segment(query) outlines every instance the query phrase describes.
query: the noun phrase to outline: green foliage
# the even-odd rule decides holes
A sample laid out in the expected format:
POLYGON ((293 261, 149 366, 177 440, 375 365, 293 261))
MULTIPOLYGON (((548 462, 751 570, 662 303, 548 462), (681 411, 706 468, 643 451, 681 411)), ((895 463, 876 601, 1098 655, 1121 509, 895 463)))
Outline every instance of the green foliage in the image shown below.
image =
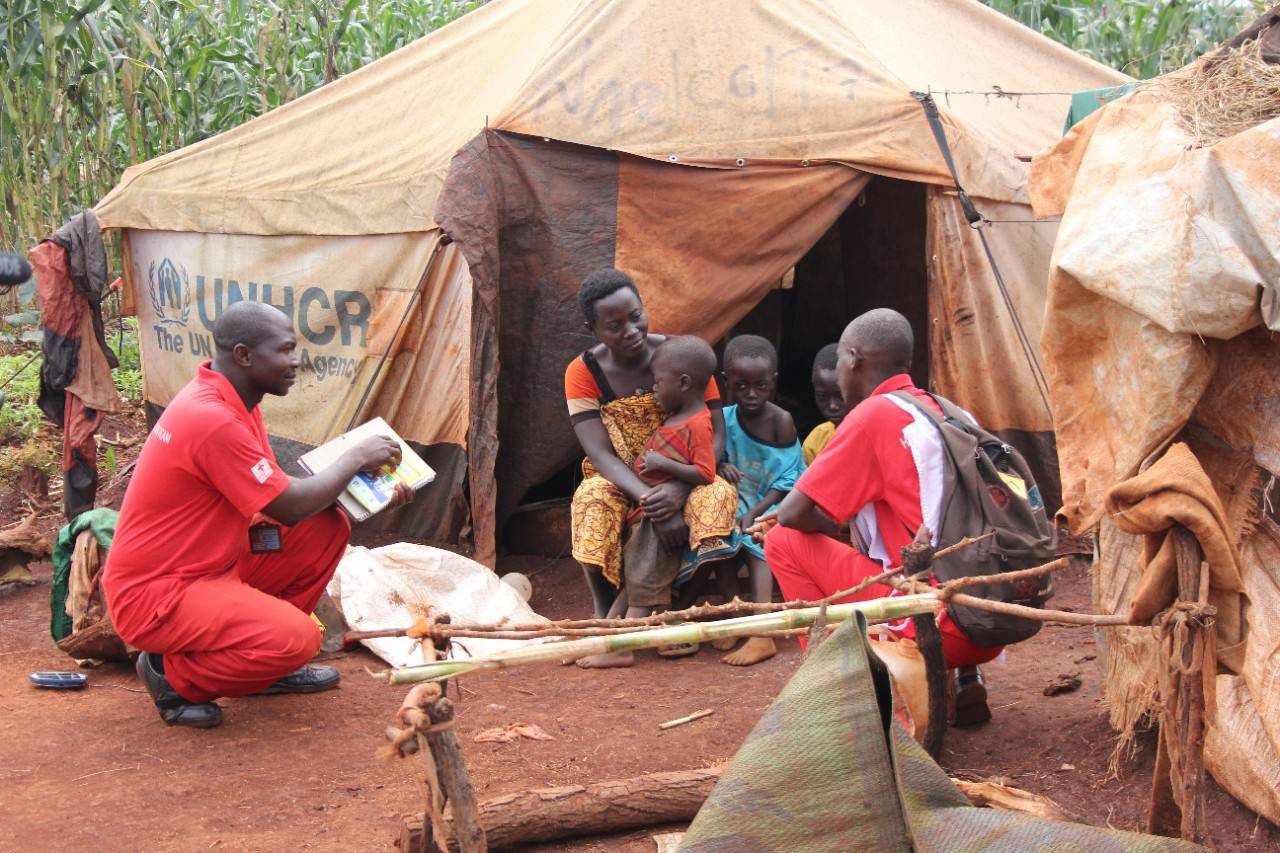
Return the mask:
POLYGON ((1055 40, 1102 63, 1141 79, 1157 76, 1183 66, 1235 34, 1269 4, 1263 0, 983 0, 986 4, 1055 40))
POLYGON ((95 203, 117 182, 124 168, 234 127, 411 42, 484 3, 479 0, 4 0, 0 33, 0 250, 27 248, 75 212, 95 203))
POLYGON ((40 426, 42 415, 36 404, 39 391, 39 373, 41 362, 39 356, 32 361, 32 353, 21 353, 13 355, 0 356, 0 383, 9 382, 3 390, 4 402, 0 409, 0 444, 20 444, 33 437, 40 426))
MULTIPOLYGON (((42 362, 37 350, 9 355, 0 356, 0 383, 9 382, 3 389, 4 403, 0 408, 0 445, 18 445, 24 443, 39 434, 43 416, 37 405, 39 390, 39 374, 42 362)), ((113 320, 108 327, 108 342, 114 351, 119 348, 120 366, 112 373, 118 393, 127 404, 140 405, 142 401, 142 380, 136 322, 135 318, 125 318, 123 341, 116 333, 120 327, 113 320)))

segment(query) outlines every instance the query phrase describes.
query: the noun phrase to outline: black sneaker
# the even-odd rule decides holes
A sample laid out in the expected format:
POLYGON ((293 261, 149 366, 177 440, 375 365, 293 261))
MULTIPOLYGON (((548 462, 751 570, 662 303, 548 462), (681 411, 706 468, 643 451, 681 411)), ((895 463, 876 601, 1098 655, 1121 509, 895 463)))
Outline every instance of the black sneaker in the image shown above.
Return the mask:
POLYGON ((954 725, 960 727, 978 725, 989 721, 991 717, 984 680, 978 666, 967 666, 956 669, 954 682, 955 698, 955 714, 954 725))
POLYGON ((150 694, 163 721, 169 725, 197 728, 213 728, 222 722, 221 708, 215 703, 193 703, 185 699, 173 689, 163 673, 163 657, 142 651, 137 658, 136 671, 150 694))
POLYGON ((341 679, 337 668, 325 665, 306 665, 289 675, 285 676, 261 691, 256 695, 272 695, 302 693, 315 693, 336 687, 341 679))

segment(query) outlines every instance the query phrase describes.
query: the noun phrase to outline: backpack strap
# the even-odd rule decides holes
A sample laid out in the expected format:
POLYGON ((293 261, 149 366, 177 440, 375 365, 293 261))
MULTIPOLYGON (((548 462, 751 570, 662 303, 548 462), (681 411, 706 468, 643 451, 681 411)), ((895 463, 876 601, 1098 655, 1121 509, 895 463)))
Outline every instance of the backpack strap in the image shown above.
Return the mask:
POLYGON ((942 409, 942 414, 925 404, 916 395, 904 390, 891 392, 890 396, 907 403, 916 410, 922 413, 940 430, 942 425, 949 422, 958 428, 972 435, 976 425, 966 413, 952 402, 935 394, 929 393, 929 397, 942 409))

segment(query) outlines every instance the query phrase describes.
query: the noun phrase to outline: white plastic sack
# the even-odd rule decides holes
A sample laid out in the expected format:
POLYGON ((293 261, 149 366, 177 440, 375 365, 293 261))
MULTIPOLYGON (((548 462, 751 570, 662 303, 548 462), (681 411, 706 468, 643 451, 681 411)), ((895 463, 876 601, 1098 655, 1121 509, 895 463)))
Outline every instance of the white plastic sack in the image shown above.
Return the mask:
MULTIPOLYGON (((339 606, 350 628, 362 631, 406 628, 425 615, 428 605, 449 614, 453 623, 516 624, 548 624, 510 587, 501 581, 492 570, 450 551, 417 544, 399 543, 373 549, 349 547, 328 586, 328 593, 339 606)), ((363 640, 363 644, 388 663, 397 667, 419 665, 424 661, 418 642, 406 636, 363 640)), ((496 640, 465 638, 453 643, 453 657, 481 657, 540 640, 496 640)))

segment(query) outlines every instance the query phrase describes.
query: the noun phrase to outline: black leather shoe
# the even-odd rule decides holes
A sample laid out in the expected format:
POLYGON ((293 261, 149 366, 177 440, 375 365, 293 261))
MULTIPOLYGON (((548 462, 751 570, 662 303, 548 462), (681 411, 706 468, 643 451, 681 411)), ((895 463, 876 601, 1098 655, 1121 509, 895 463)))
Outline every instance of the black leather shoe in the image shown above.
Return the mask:
POLYGON ((259 695, 270 695, 319 692, 336 687, 341 679, 337 668, 325 665, 307 665, 280 679, 259 693, 259 695))
POLYGON ((954 725, 960 727, 982 724, 989 721, 991 717, 984 680, 978 666, 958 667, 955 677, 955 716, 954 725))
POLYGON ((162 670, 162 657, 146 652, 140 652, 136 666, 137 672, 150 694, 163 721, 170 725, 198 728, 213 728, 222 722, 221 708, 215 703, 193 703, 185 699, 172 688, 162 670))

